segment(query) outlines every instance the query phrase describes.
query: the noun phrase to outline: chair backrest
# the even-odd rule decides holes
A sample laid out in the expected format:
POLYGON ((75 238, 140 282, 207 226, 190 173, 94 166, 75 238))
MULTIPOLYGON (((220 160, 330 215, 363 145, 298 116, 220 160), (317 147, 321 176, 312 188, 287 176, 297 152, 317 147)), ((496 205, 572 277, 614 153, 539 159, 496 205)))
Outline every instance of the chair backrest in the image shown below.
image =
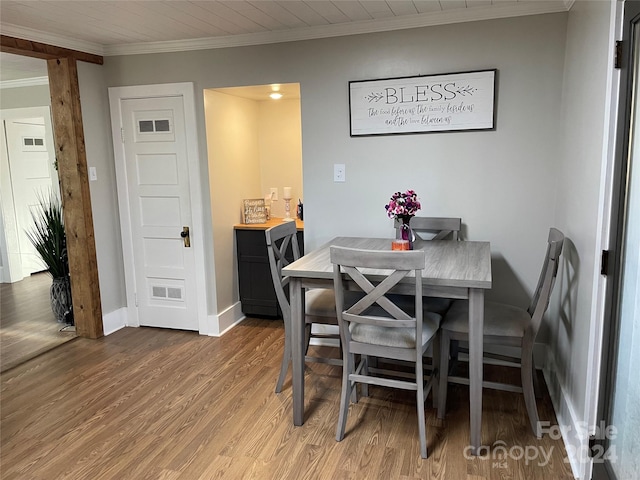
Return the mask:
POLYGON ((536 336, 541 324, 542 318, 548 307, 552 291, 555 284, 560 256, 565 238, 562 232, 552 227, 549 232, 547 249, 538 283, 530 305, 527 311, 531 315, 532 319, 527 335, 536 336))
POLYGON ((293 261, 297 260, 300 256, 298 243, 296 222, 285 222, 281 224, 270 228, 265 231, 265 233, 268 255, 272 280, 278 301, 281 310, 285 321, 290 321, 290 314, 291 314, 289 302, 285 289, 289 282, 289 277, 282 277, 282 268, 288 265, 291 262, 285 256, 289 244, 292 244, 293 261))
MULTIPOLYGON (((454 240, 458 240, 461 227, 461 218, 435 217, 420 217, 416 216, 411 219, 410 225, 413 232, 417 234, 425 240, 443 240, 450 236, 454 240), (419 233, 427 233, 433 236, 430 238, 425 238, 419 233)), ((398 235, 402 224, 401 219, 395 219, 394 226, 398 235)))
POLYGON ((425 254, 423 250, 405 251, 374 251, 330 246, 330 259, 334 266, 334 284, 338 322, 340 327, 343 342, 351 342, 349 331, 349 324, 356 323, 382 327, 403 328, 416 328, 416 339, 422 338, 422 289, 421 272, 425 265, 425 254), (387 293, 411 272, 414 272, 415 294, 415 312, 407 312, 386 297, 387 293), (345 309, 344 298, 344 281, 355 283, 363 291, 365 295, 353 305, 345 309), (376 277, 373 282, 367 278, 366 274, 372 274, 376 277))

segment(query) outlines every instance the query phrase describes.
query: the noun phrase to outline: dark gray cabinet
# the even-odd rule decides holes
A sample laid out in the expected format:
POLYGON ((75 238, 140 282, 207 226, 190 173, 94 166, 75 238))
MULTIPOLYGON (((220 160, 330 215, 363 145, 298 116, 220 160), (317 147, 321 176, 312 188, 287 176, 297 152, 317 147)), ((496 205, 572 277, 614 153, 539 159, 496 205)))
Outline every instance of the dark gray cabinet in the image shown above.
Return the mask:
MULTIPOLYGON (((239 290, 242 311, 246 315, 277 318, 282 318, 271 277, 269 262, 264 230, 260 229, 236 229, 237 259, 238 268, 239 290)), ((298 238, 301 254, 303 254, 304 237, 302 231, 298 231, 298 238)), ((290 261, 293 257, 290 246, 286 255, 290 261)))

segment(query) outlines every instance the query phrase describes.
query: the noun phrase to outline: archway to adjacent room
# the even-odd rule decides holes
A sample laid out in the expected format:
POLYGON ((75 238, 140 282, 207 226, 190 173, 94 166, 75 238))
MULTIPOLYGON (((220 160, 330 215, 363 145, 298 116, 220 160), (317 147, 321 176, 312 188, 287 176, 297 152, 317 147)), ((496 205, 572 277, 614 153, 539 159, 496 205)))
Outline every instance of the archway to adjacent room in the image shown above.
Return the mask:
MULTIPOLYGON (((216 281, 218 304, 233 305, 231 316, 237 319, 243 313, 239 295, 239 277, 236 250, 235 226, 241 223, 241 207, 243 199, 264 199, 271 207, 271 216, 285 218, 285 204, 283 197, 286 187, 291 196, 290 211, 292 217, 296 216, 296 206, 299 200, 304 201, 302 178, 302 144, 300 87, 299 83, 289 83, 223 88, 204 89, 204 96, 210 190, 216 277, 225 281, 216 281), (273 93, 281 94, 279 98, 272 98, 273 93)), ((222 318, 221 328, 232 323, 222 318)))
POLYGON ((64 212, 72 292, 74 303, 74 315, 77 335, 90 338, 100 338, 103 334, 103 328, 92 213, 90 199, 79 92, 76 62, 81 61, 102 64, 104 59, 100 56, 2 35, 0 35, 0 50, 3 52, 37 58, 46 59, 50 87, 53 127, 64 212))

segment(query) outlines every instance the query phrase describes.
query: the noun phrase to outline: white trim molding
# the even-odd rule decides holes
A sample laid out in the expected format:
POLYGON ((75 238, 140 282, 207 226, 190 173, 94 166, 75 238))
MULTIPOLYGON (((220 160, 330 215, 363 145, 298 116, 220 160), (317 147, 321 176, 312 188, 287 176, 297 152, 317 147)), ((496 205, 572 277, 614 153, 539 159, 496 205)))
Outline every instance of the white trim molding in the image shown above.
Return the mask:
POLYGON ((573 2, 540 1, 523 3, 517 2, 503 4, 505 5, 482 6, 413 15, 346 23, 238 35, 160 42, 154 42, 120 45, 104 45, 104 56, 126 55, 212 49, 278 43, 370 33, 476 21, 550 13, 567 12, 573 2))
POLYGON ((209 324, 213 327, 209 334, 211 336, 220 337, 229 331, 246 318, 241 309, 241 302, 237 302, 221 312, 216 316, 211 316, 216 318, 212 318, 209 324))
POLYGON ((571 467, 575 479, 584 479, 590 462, 583 456, 588 450, 588 435, 586 427, 586 422, 579 417, 573 404, 556 373, 558 369, 553 352, 549 348, 547 358, 547 363, 543 371, 556 416, 559 428, 568 455, 567 459, 571 467))
POLYGON ((119 309, 108 313, 103 315, 103 332, 105 336, 109 335, 127 326, 127 307, 123 307, 119 309))
POLYGON ((0 23, 3 34, 98 55, 109 56, 201 50, 278 43, 398 30, 439 25, 553 13, 568 12, 575 0, 541 0, 533 2, 507 2, 497 5, 485 5, 412 15, 318 26, 306 27, 237 35, 188 39, 184 40, 150 42, 112 45, 102 45, 69 37, 44 32, 11 24, 0 23))
POLYGON ((187 158, 189 174, 192 221, 191 239, 195 257, 195 267, 198 325, 199 332, 204 335, 219 331, 216 325, 211 325, 207 310, 207 285, 204 252, 205 244, 203 232, 204 228, 202 190, 200 183, 200 160, 198 146, 194 83, 190 82, 117 87, 109 87, 109 93, 116 171, 116 181, 118 189, 119 205, 125 276, 125 285, 128 309, 128 320, 132 326, 140 326, 137 306, 133 242, 129 200, 127 192, 128 181, 124 161, 123 145, 118 141, 122 115, 121 108, 122 100, 158 97, 181 97, 183 101, 187 150, 187 158))
POLYGON ((3 35, 23 39, 74 50, 102 56, 103 54, 103 46, 95 43, 81 40, 70 37, 59 35, 12 24, 0 23, 1 30, 3 35))
POLYGON ((0 81, 0 89, 16 88, 23 87, 27 87, 44 85, 48 85, 49 81, 48 76, 41 77, 37 77, 8 80, 0 81))

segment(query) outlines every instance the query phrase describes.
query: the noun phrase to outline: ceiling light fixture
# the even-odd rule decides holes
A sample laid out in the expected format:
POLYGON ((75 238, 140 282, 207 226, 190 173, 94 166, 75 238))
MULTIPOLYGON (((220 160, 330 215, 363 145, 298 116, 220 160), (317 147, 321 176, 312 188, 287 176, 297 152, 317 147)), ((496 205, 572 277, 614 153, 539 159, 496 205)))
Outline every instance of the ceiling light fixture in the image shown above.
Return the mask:
POLYGON ((281 93, 277 92, 272 92, 269 96, 271 97, 269 98, 276 100, 282 98, 283 95, 281 93))

